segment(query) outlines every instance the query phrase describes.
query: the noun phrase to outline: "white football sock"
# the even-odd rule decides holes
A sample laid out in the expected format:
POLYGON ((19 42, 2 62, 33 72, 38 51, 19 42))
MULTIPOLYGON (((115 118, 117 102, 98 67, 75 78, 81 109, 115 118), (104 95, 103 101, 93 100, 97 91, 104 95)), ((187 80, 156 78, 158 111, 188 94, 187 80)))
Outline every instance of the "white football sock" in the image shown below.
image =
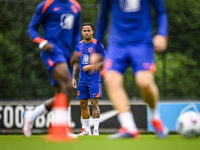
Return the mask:
POLYGON ((99 126, 99 122, 100 118, 94 118, 93 120, 94 126, 94 130, 97 130, 98 132, 99 126))
POLYGON ((82 121, 82 129, 85 128, 83 121, 83 118, 82 121))
POLYGON ((156 106, 154 109, 150 109, 151 111, 151 119, 160 119, 160 115, 158 110, 156 106))
POLYGON ((125 127, 128 131, 132 132, 137 131, 137 127, 136 127, 133 115, 131 112, 126 112, 122 113, 118 115, 118 119, 120 123, 121 127, 125 127))
POLYGON ((86 131, 89 132, 91 132, 89 124, 89 119, 83 119, 83 123, 86 131))
POLYGON ((47 109, 46 109, 44 104, 42 104, 38 106, 33 110, 32 111, 28 111, 29 120, 32 121, 33 121, 39 116, 48 112, 47 109))

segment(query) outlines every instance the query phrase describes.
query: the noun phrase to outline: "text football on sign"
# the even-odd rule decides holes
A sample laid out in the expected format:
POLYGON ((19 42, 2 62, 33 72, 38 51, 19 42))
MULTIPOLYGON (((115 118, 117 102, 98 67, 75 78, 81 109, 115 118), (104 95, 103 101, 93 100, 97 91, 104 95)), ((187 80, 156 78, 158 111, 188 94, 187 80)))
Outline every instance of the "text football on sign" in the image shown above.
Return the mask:
POLYGON ((14 124, 13 107, 11 106, 5 106, 3 113, 3 122, 5 127, 8 128, 12 128, 14 124))
POLYGON ((23 124, 23 119, 22 121, 21 117, 24 111, 24 107, 22 106, 17 106, 15 109, 15 124, 17 128, 22 128, 23 124))

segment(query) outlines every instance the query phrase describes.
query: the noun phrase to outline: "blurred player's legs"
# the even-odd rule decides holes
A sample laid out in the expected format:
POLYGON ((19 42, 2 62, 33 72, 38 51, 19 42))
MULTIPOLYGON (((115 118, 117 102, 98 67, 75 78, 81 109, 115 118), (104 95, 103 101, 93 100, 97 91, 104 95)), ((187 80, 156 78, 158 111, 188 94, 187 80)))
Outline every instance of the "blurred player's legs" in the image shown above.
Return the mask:
MULTIPOLYGON (((22 130, 25 137, 30 137, 32 134, 31 130, 34 120, 39 116, 45 114, 52 109, 48 110, 47 109, 47 108, 51 108, 53 103, 54 98, 51 98, 49 99, 40 105, 38 106, 33 110, 27 110, 23 112, 23 121, 24 123, 23 128, 22 130)), ((69 131, 67 131, 69 135, 69 136, 73 137, 77 137, 77 136, 69 131)))
POLYGON ((105 77, 105 83, 107 87, 108 96, 113 103, 115 109, 119 111, 118 119, 121 126, 121 129, 115 134, 109 137, 112 139, 129 137, 138 138, 139 136, 139 132, 135 124, 134 118, 131 112, 129 105, 128 97, 123 87, 123 75, 116 71, 112 70, 108 72, 105 77))
POLYGON ((90 111, 89 113, 88 103, 88 99, 80 99, 80 103, 81 111, 82 118, 84 129, 83 131, 83 128, 80 134, 77 135, 81 136, 86 135, 91 135, 91 130, 89 125, 90 111))
POLYGON ((69 68, 67 64, 68 63, 58 63, 55 67, 54 71, 53 72, 53 76, 56 81, 57 82, 60 89, 60 93, 62 93, 66 95, 67 95, 68 98, 71 98, 71 96, 73 88, 71 82, 71 76, 69 68))
MULTIPOLYGON (((24 124, 23 128, 23 132, 25 137, 30 137, 31 135, 31 131, 32 125, 35 119, 39 116, 48 112, 49 111, 45 108, 45 104, 44 103, 38 106, 33 110, 28 111, 24 111, 23 116, 24 124)), ((52 98, 50 99, 46 101, 51 101, 54 99, 52 98)))
MULTIPOLYGON (((158 99, 159 94, 158 93, 158 89, 154 81, 154 74, 149 71, 138 71, 135 75, 136 83, 138 86, 141 92, 141 94, 144 100, 149 106, 151 109, 155 109, 156 107, 156 103, 158 99)), ((152 117, 159 118, 159 116, 158 112, 154 112, 154 116, 152 117)))
MULTIPOLYGON (((25 111, 23 115, 24 122, 23 131, 25 137, 30 137, 31 135, 31 125, 35 119, 39 116, 48 112, 49 111, 51 111, 53 103, 61 101, 60 97, 61 99, 61 96, 63 100, 66 101, 66 106, 62 106, 67 108, 68 106, 68 99, 70 99, 72 91, 71 79, 70 76, 68 67, 66 63, 60 63, 58 64, 57 64, 54 70, 54 77, 57 82, 58 82, 59 86, 58 85, 54 86, 56 95, 55 97, 51 98, 35 108, 34 110, 30 111, 25 111), (67 96, 67 97, 65 96, 66 94, 67 96)), ((70 138, 74 138, 76 137, 74 134, 70 133, 70 130, 68 130, 66 125, 66 133, 70 138)))
POLYGON ((31 130, 33 122, 33 121, 30 120, 28 114, 28 112, 26 111, 24 111, 23 114, 22 118, 23 116, 23 122, 24 122, 22 131, 25 137, 30 137, 32 133, 31 130))
POLYGON ((157 107, 156 105, 159 98, 159 94, 157 86, 155 83, 154 78, 154 74, 149 71, 138 71, 135 76, 136 80, 136 83, 140 89, 141 93, 142 96, 144 100, 149 106, 151 110, 151 122, 156 131, 156 133, 159 138, 163 138, 167 137, 168 133, 168 130, 165 129, 162 122, 160 118, 160 115, 157 109, 157 107))
POLYGON ((76 138, 72 136, 69 135, 72 135, 68 132, 70 131, 68 124, 67 126, 67 110, 69 105, 69 101, 71 97, 73 87, 72 86, 71 81, 71 77, 69 68, 67 63, 63 62, 63 63, 57 63, 53 71, 53 76, 55 80, 58 84, 59 89, 60 89, 59 93, 56 94, 55 97, 52 107, 52 108, 55 118, 54 122, 49 130, 49 133, 47 138, 50 140, 66 140, 76 138))
POLYGON ((157 137, 165 137, 168 135, 165 131, 161 120, 158 112, 156 106, 159 96, 159 92, 154 80, 154 73, 156 69, 154 62, 154 54, 153 45, 149 44, 127 45, 123 45, 120 48, 118 44, 111 45, 109 48, 108 56, 107 60, 109 65, 105 65, 105 69, 108 71, 105 77, 106 84, 109 96, 114 105, 115 109, 119 111, 118 119, 122 127, 129 131, 133 131, 137 130, 134 120, 127 119, 130 123, 124 119, 129 113, 129 118, 133 118, 131 112, 129 108, 128 97, 123 87, 123 75, 125 70, 127 66, 131 65, 134 71, 137 86, 139 87, 143 98, 146 103, 150 106, 152 113, 152 124, 156 131, 157 137), (120 53, 120 56, 116 55, 116 53, 120 53), (122 50, 126 48, 126 51, 122 50))

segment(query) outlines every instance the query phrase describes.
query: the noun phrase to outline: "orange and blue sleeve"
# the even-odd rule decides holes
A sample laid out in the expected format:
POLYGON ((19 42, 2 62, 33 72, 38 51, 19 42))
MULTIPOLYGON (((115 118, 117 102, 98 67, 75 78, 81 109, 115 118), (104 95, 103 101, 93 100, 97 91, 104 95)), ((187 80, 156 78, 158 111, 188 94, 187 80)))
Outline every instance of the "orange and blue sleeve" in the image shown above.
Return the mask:
POLYGON ((47 8, 50 5, 46 5, 49 4, 50 1, 52 1, 52 0, 48 0, 46 1, 45 1, 39 4, 36 8, 34 15, 33 15, 28 27, 28 33, 32 39, 34 43, 38 44, 38 46, 41 42, 45 40, 46 39, 41 38, 40 33, 39 35, 38 29, 40 25, 40 23, 41 25, 46 16, 46 12, 45 12, 47 8))
POLYGON ((80 14, 82 10, 81 11, 81 7, 79 3, 75 0, 69 0, 73 5, 71 6, 74 6, 70 8, 76 8, 75 11, 72 10, 73 13, 75 13, 75 15, 77 15, 74 28, 73 43, 73 50, 77 52, 79 52, 79 43, 81 39, 81 19, 80 14))

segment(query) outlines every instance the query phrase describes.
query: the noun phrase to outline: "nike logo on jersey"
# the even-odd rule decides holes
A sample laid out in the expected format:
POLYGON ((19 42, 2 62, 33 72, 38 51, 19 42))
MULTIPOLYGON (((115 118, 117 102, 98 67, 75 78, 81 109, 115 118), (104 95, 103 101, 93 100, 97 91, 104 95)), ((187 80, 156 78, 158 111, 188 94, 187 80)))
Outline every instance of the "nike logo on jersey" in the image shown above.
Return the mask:
POLYGON ((55 11, 57 11, 61 9, 61 7, 56 7, 52 10, 55 11))
MULTIPOLYGON (((118 111, 114 110, 110 110, 112 111, 108 111, 100 114, 100 119, 99 124, 106 121, 107 120, 117 115, 118 111)), ((90 118, 88 119, 90 119, 89 123, 90 127, 93 127, 94 125, 93 121, 93 117, 91 115, 90 118)))

